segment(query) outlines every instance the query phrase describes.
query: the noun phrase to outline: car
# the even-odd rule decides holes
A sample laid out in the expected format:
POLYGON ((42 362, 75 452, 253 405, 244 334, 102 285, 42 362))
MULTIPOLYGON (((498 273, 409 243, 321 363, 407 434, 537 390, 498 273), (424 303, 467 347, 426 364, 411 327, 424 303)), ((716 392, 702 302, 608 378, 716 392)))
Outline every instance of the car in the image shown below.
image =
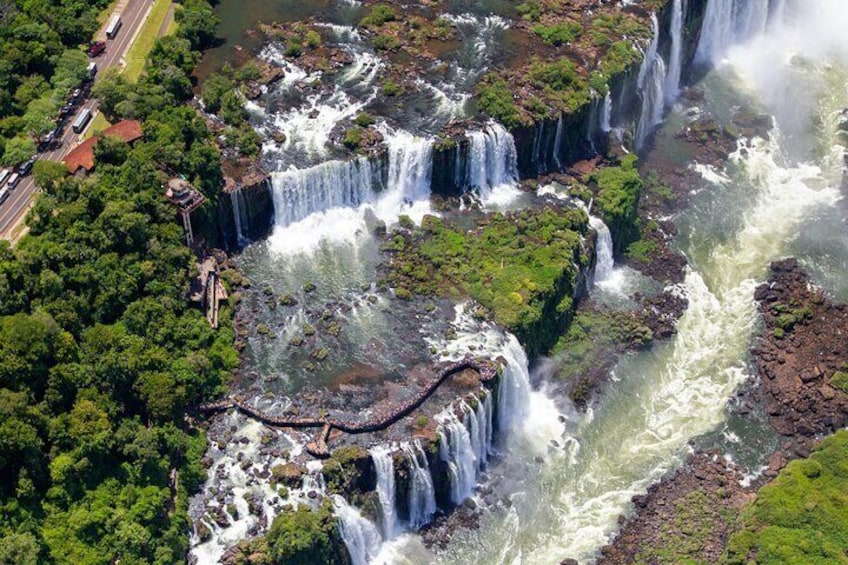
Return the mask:
POLYGON ((24 177, 28 175, 31 171, 37 159, 37 156, 33 156, 18 167, 17 171, 20 177, 24 177))
POLYGON ((68 103, 63 106, 59 113, 60 117, 66 117, 72 114, 74 110, 74 105, 70 103, 68 103))
POLYGON ((75 88, 71 94, 70 99, 71 101, 75 101, 79 99, 83 91, 79 88, 75 88))
POLYGON ((13 173, 7 183, 6 186, 9 191, 13 190, 19 183, 21 178, 21 175, 17 173, 13 173))
POLYGON ((88 56, 95 57, 100 55, 105 52, 106 48, 106 41, 94 41, 89 47, 87 51, 88 56))
POLYGON ((40 151, 44 151, 49 148, 52 143, 54 139, 53 131, 51 131, 44 136, 38 143, 37 148, 40 151))

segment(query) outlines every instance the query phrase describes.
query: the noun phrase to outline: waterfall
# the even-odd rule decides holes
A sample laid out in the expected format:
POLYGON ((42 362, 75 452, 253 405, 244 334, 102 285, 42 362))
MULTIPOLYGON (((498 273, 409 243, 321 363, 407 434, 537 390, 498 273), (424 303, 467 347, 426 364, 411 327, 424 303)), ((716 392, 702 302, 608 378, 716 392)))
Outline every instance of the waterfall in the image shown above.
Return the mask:
POLYGON ((389 168, 387 185, 391 191, 399 194, 403 200, 411 201, 428 198, 430 194, 430 182, 432 170, 432 144, 430 140, 416 137, 406 131, 398 131, 386 139, 389 152, 389 168))
POLYGON ((482 195, 487 194, 494 187, 516 181, 518 177, 517 166, 517 154, 513 137, 502 125, 491 122, 482 130, 465 133, 469 140, 469 154, 466 160, 466 171, 467 187, 478 189, 482 195))
POLYGON ((612 273, 614 267, 613 248, 613 242, 610 231, 605 223, 599 218, 594 216, 590 216, 589 222, 592 228, 597 232, 596 249, 596 262, 593 279, 595 284, 603 281, 609 278, 612 273))
POLYGON ((473 493, 476 482, 477 456, 472 445, 470 433, 463 422, 459 420, 452 408, 436 416, 440 423, 438 430, 440 441, 440 458, 448 464, 451 487, 451 500, 456 504, 460 504, 473 493))
POLYGON ((375 200, 374 185, 379 178, 368 159, 362 157, 347 161, 328 161, 306 169, 292 169, 272 174, 273 197, 275 213, 275 224, 279 227, 285 227, 301 220, 314 213, 336 208, 353 208, 375 200))
POLYGON ((682 30, 683 24, 684 0, 673 0, 670 35, 671 37, 671 47, 670 58, 665 83, 665 100, 666 104, 670 104, 674 102, 679 92, 679 86, 681 74, 681 66, 683 43, 682 30))
MULTIPOLYGON (((765 31, 769 18, 769 0, 709 0, 705 13, 700 40, 696 54, 696 60, 703 63, 714 62, 726 48, 765 31)), ((782 4, 781 10, 776 12, 774 16, 778 18, 782 16, 782 4)))
POLYGON ((241 203, 242 197, 240 188, 230 192, 231 205, 232 206, 237 242, 238 247, 244 247, 249 243, 249 239, 245 235, 243 225, 248 223, 247 222, 246 216, 243 223, 243 215, 241 203))
POLYGON ((562 114, 560 113, 557 120, 557 124, 555 134, 553 156, 558 171, 562 170, 561 157, 561 150, 563 127, 563 123, 562 114))
POLYGON ((612 100, 610 92, 608 90, 603 100, 600 122, 600 128, 603 133, 609 133, 612 129, 611 125, 612 105, 612 100))
POLYGON ((659 32, 659 24, 655 14, 652 14, 652 24, 653 38, 646 53, 639 72, 637 85, 642 101, 642 111, 636 128, 635 147, 637 151, 641 149, 646 139, 656 125, 661 122, 665 102, 664 91, 666 79, 666 69, 664 61, 658 52, 659 32))
POLYGON ((437 509, 433 482, 426 455, 417 439, 411 444, 407 443, 403 444, 402 448, 409 462, 410 474, 410 483, 408 500, 409 504, 409 528, 416 530, 428 523, 437 509))
POLYGON ((357 509, 349 505, 343 497, 335 495, 332 497, 335 513, 338 519, 340 533, 349 553, 353 565, 367 565, 379 552, 382 541, 380 533, 376 525, 361 515, 357 509))
POLYGON ((397 513, 396 506, 395 474, 393 458, 389 449, 382 446, 375 446, 369 450, 376 469, 377 477, 377 491, 382 511, 382 521, 383 537, 390 540, 395 534, 397 513))
POLYGON ((530 386, 528 362, 526 354, 515 336, 509 333, 503 353, 507 363, 503 369, 498 392, 498 427, 503 432, 520 427, 529 416, 529 404, 530 386))

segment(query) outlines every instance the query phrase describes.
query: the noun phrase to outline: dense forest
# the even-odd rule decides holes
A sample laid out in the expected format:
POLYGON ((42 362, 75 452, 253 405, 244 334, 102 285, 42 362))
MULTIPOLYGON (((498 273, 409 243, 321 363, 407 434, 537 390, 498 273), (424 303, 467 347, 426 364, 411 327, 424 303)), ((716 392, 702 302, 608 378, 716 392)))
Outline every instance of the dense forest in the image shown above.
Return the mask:
MULTIPOLYGON (((106 138, 97 147, 98 170, 88 178, 67 177, 63 164, 38 161, 34 175, 42 192, 29 217, 30 232, 14 248, 0 241, 0 524, 0 563, 177 563, 185 560, 188 541, 187 498, 205 477, 200 461, 206 444, 204 435, 186 423, 185 408, 218 394, 237 361, 228 312, 222 312, 222 329, 212 331, 201 312, 190 308, 185 298, 195 261, 171 207, 163 197, 162 186, 172 171, 186 176, 205 193, 211 210, 222 183, 219 154, 200 114, 183 103, 193 96, 191 73, 201 50, 211 40, 216 20, 207 2, 189 1, 176 11, 180 31, 157 42, 137 85, 113 76, 111 91, 101 93, 113 115, 141 119, 146 137, 132 146, 106 138)), ((50 109, 78 82, 75 73, 87 61, 82 49, 98 27, 97 17, 107 0, 22 1, 1 4, 0 133, 8 163, 20 146, 33 142, 35 114, 50 109)))

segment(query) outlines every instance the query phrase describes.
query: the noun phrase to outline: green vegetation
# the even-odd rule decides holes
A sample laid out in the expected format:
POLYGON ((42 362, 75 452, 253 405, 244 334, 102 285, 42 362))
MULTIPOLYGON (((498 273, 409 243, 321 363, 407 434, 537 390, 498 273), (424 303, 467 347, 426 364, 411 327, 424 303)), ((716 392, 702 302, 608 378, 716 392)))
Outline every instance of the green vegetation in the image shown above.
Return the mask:
POLYGON ((528 0, 515 7, 524 20, 535 22, 540 20, 543 11, 543 7, 539 0, 528 0))
POLYGON ((108 4, 108 0, 58 0, 54 2, 29 2, 7 3, 0 10, 0 51, 2 58, 2 69, 0 73, 0 162, 4 165, 16 165, 35 154, 35 141, 55 128, 54 120, 73 89, 81 85, 86 73, 87 59, 84 52, 77 47, 87 42, 98 28, 97 15, 108 4))
POLYGON ((493 214, 481 221, 475 230, 467 232, 447 224, 435 217, 426 216, 420 230, 395 232, 383 247, 394 255, 387 278, 391 286, 418 294, 429 295, 470 296, 494 313, 494 320, 511 330, 534 351, 547 349, 572 316, 574 292, 579 265, 585 266, 587 261, 581 254, 580 235, 586 231, 587 217, 582 211, 548 205, 541 210, 493 214))
POLYGON ((837 371, 831 376, 830 381, 830 385, 835 388, 843 392, 848 393, 848 373, 841 371, 837 371))
POLYGON ((401 87, 396 83, 390 79, 387 79, 382 87, 382 92, 384 96, 393 97, 399 95, 401 91, 401 87))
POLYGON ((754 503, 744 512, 740 530, 729 539, 725 563, 742 565, 754 562, 764 565, 793 563, 815 565, 846 563, 848 559, 845 550, 848 545, 848 432, 842 430, 824 440, 809 458, 791 462, 773 482, 761 488, 754 503))
POLYGON ((389 34, 381 34, 374 38, 374 47, 378 50, 388 50, 386 51, 394 50, 400 47, 400 40, 396 36, 389 34))
POLYGON ((358 126, 363 127, 367 127, 375 123, 374 119, 371 115, 366 112, 360 112, 356 117, 354 121, 358 126))
POLYGON ((518 108, 514 101, 511 90, 506 81, 493 75, 486 75, 477 87, 476 97, 478 105, 481 111, 502 123, 508 128, 512 128, 524 125, 518 108))
MULTIPOLYGON (((561 362, 562 367, 557 375, 561 379, 576 383, 589 374, 604 356, 630 348, 640 348, 651 344, 653 337, 651 329, 644 325, 632 312, 608 310, 578 310, 566 333, 559 338, 553 350, 561 362)), ((590 392, 586 390, 572 392, 573 400, 579 404, 588 399, 581 396, 580 392, 590 392)))
POLYGON ((295 510, 283 512, 275 518, 266 539, 274 563, 282 564, 289 563, 319 563, 331 565, 348 563, 348 559, 335 517, 330 502, 326 502, 314 512, 307 507, 299 507, 295 510))
POLYGON ((206 194, 208 201, 194 216, 196 232, 214 241, 215 229, 211 219, 222 183, 219 157, 202 119, 182 102, 192 97, 188 74, 194 66, 196 45, 184 38, 172 37, 158 41, 151 52, 151 64, 137 85, 109 93, 117 113, 142 119, 145 137, 132 147, 114 140, 100 140, 97 172, 86 179, 68 177, 60 164, 38 163, 33 175, 43 191, 28 218, 30 231, 14 249, 0 242, 0 415, 0 555, 5 563, 181 563, 186 559, 188 497, 206 477, 200 461, 206 446, 205 436, 185 422, 186 408, 219 395, 237 361, 228 309, 221 310, 221 330, 211 330, 202 313, 188 306, 185 296, 195 263, 171 206, 162 198, 163 168, 181 172, 206 194))
POLYGON ((535 88, 539 89, 548 100, 563 106, 570 111, 574 111, 590 101, 590 94, 587 81, 578 73, 575 64, 567 58, 562 58, 555 61, 546 63, 536 60, 531 64, 528 70, 528 76, 531 83, 535 88))
POLYGON ((597 189, 595 204, 600 212, 604 221, 610 228, 617 252, 624 250, 633 242, 639 239, 639 231, 637 221, 637 208, 642 187, 642 180, 636 167, 637 157, 631 153, 622 158, 619 166, 600 168, 590 175, 589 180, 597 189))
POLYGON ((640 239, 630 244, 626 249, 625 254, 628 259, 636 262, 646 264, 650 262, 652 254, 657 251, 658 247, 654 241, 644 239, 640 239))
POLYGON ((343 140, 344 145, 351 150, 355 150, 359 148, 362 138, 363 129, 357 126, 345 130, 343 140))
POLYGON ((573 22, 567 22, 548 26, 541 25, 534 27, 532 31, 546 43, 550 45, 560 45, 564 43, 568 43, 573 41, 580 35, 582 28, 580 24, 573 22))
POLYGON ((126 56, 126 65, 123 71, 131 81, 135 82, 143 71, 146 60, 158 37, 158 33, 168 13, 172 0, 155 0, 150 12, 135 40, 131 46, 126 56))
POLYGON ((379 4, 372 9, 368 16, 362 18, 359 25, 362 27, 368 27, 377 28, 390 21, 394 21, 396 18, 394 11, 391 6, 384 4, 379 4))

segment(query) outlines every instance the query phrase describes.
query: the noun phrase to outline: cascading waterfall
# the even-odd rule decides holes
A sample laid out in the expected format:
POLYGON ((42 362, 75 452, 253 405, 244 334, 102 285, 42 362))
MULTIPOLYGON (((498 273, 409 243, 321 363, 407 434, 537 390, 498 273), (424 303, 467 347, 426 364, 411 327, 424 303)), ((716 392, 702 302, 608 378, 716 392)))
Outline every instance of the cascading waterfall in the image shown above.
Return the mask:
MULTIPOLYGON (((765 31, 769 18, 769 0, 710 0, 707 6, 702 27, 700 40, 696 53, 696 60, 700 62, 712 62, 725 51, 727 47, 741 42, 749 38, 760 34, 765 31)), ((780 17, 782 13, 782 6, 780 12, 776 17, 780 17)))
POLYGON ((456 504, 460 504, 473 493, 476 483, 478 460, 478 455, 473 448, 469 431, 465 424, 458 418, 453 409, 449 409, 438 416, 439 426, 438 432, 440 439, 440 458, 448 464, 451 487, 451 500, 456 504))
POLYGON ((529 366, 526 354, 515 336, 508 334, 503 353, 507 363, 502 372, 498 393, 498 426, 501 431, 519 429, 521 425, 529 416, 530 392, 529 366))
POLYGON ((376 446, 368 450, 375 465, 377 477, 377 491, 382 513, 382 531, 384 539, 391 539, 396 534, 396 520, 397 516, 394 461, 390 450, 382 446, 376 446))
POLYGON ((416 530, 429 522, 432 516, 437 510, 434 487, 428 461, 419 441, 415 440, 411 443, 406 443, 401 446, 409 464, 410 472, 410 482, 408 499, 409 507, 409 528, 416 530))
POLYGON ((604 97, 602 107, 600 122, 600 128, 603 133, 609 133, 612 129, 611 123, 612 109, 612 100, 610 92, 608 90, 604 97))
POLYGON ((232 205, 235 228, 238 246, 242 247, 248 244, 249 240, 246 236, 243 226, 247 223, 247 219, 243 216, 242 207, 242 196, 240 188, 230 192, 231 205, 232 205))
POLYGON ((340 532, 349 554, 353 565, 367 565, 378 555, 382 542, 382 538, 376 525, 363 516, 355 507, 349 505, 343 497, 334 494, 332 498, 335 514, 338 519, 340 532))
POLYGON ((667 73, 665 83, 665 103, 670 104, 674 102, 679 93, 679 85, 681 76, 683 41, 683 16, 685 5, 685 0, 673 0, 670 31, 671 41, 671 49, 667 73))
POLYGON ((614 269, 613 242, 610 230, 604 222, 599 218, 595 216, 590 216, 589 220, 590 226, 597 232, 596 249, 596 262, 593 279, 595 284, 602 282, 610 277, 614 269))
POLYGON ((563 123, 562 113, 560 114, 557 120, 557 127, 556 125, 553 155, 557 170, 562 170, 561 155, 562 145, 563 123))
POLYGON ((465 133, 469 141, 468 157, 466 163, 465 179, 467 187, 478 189, 483 197, 489 194, 493 188, 503 185, 513 183, 518 179, 517 164, 517 154, 513 137, 504 127, 491 121, 484 129, 465 133))
POLYGON ((637 85, 642 101, 641 114, 637 125, 635 137, 635 147, 638 152, 643 146, 645 141, 654 128, 661 122, 665 105, 664 91, 666 82, 666 64, 658 52, 658 46, 660 34, 659 25, 656 15, 652 13, 652 24, 653 38, 645 54, 638 77, 637 85))
POLYGON ((371 162, 367 158, 361 157, 348 161, 328 161, 307 169, 294 169, 272 174, 273 197, 275 212, 275 224, 279 227, 286 227, 317 212, 322 212, 335 208, 355 208, 365 203, 372 203, 376 198, 374 187, 379 178, 371 162))

